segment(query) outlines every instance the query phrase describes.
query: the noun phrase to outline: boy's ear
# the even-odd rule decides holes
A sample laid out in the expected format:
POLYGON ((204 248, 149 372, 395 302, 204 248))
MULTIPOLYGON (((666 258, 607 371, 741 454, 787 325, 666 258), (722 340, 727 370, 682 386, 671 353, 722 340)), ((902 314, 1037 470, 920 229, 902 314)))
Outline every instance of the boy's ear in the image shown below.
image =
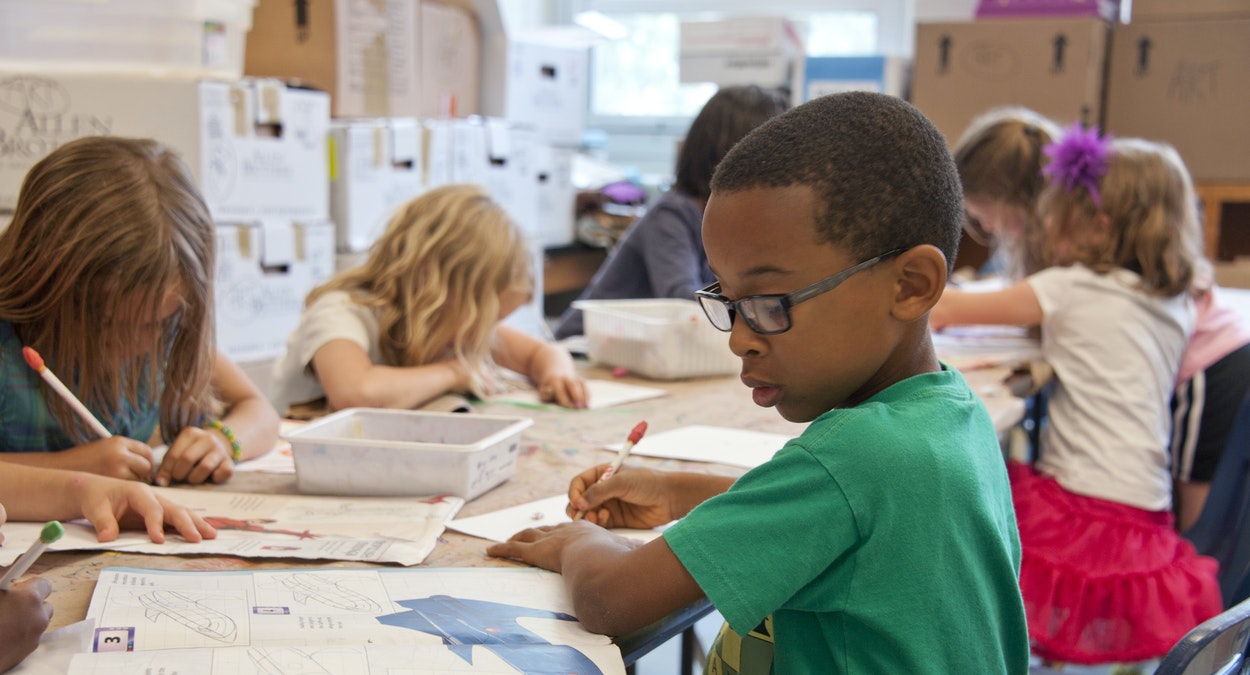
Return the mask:
POLYGON ((935 246, 926 244, 913 247, 900 255, 894 266, 898 271, 892 315, 900 321, 909 322, 922 319, 937 302, 946 286, 947 278, 947 261, 944 254, 935 246))

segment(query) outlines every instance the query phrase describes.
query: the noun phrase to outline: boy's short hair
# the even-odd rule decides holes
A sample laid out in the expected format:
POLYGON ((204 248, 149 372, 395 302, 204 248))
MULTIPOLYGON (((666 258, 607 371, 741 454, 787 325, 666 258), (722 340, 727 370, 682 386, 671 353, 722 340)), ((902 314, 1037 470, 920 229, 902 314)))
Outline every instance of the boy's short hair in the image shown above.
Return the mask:
POLYGON ((725 156, 712 181, 713 194, 754 189, 811 186, 818 200, 815 222, 820 240, 846 249, 857 258, 866 259, 896 248, 932 244, 946 255, 949 270, 953 269, 964 218, 961 188, 956 168, 943 136, 918 109, 896 97, 864 92, 850 92, 817 98, 769 120, 749 134, 725 156))

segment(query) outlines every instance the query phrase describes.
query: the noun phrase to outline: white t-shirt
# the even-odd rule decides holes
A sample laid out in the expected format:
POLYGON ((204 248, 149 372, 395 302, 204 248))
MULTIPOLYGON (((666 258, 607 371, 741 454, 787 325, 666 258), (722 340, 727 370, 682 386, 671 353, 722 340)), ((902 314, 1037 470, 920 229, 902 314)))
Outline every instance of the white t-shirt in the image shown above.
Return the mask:
POLYGON ((273 384, 272 403, 281 415, 293 404, 313 401, 326 395, 312 369, 312 358, 321 347, 333 340, 344 339, 354 342, 367 352, 372 363, 383 363, 379 342, 379 324, 375 311, 357 303, 345 291, 332 291, 324 294, 303 311, 299 326, 288 338, 285 353, 275 363, 273 384))
POLYGON ((1103 275, 1080 266, 1046 269, 1027 278, 1043 310, 1041 354, 1054 369, 1057 380, 1048 407, 1049 424, 1044 430, 1037 470, 1053 477, 1070 492, 1109 500, 1152 511, 1162 511, 1171 507, 1171 481, 1167 451, 1170 428, 1169 403, 1182 354, 1195 321, 1192 302, 1187 292, 1168 299, 1148 295, 1138 288, 1139 276, 1123 268, 1103 275))

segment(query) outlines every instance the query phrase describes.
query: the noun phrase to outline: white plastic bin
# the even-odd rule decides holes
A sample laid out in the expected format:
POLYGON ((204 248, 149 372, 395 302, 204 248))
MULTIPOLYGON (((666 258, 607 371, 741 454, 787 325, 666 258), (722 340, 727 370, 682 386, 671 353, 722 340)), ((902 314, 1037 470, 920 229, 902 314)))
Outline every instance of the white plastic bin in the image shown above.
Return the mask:
POLYGON ((521 432, 532 424, 532 419, 500 416, 362 408, 342 410, 283 435, 292 444, 298 492, 310 494, 404 496, 451 494, 470 500, 511 477, 515 471, 521 432))
POLYGON ((210 77, 236 79, 242 76, 246 35, 252 24, 252 10, 257 0, 0 0, 0 71, 52 71, 142 73, 165 76, 210 77))
POLYGON ((735 374, 740 370, 740 360, 729 350, 727 334, 717 330, 710 324, 696 301, 682 299, 640 299, 636 300, 580 300, 573 303, 574 307, 583 311, 588 357, 596 363, 614 367, 623 367, 640 376, 662 380, 735 374))

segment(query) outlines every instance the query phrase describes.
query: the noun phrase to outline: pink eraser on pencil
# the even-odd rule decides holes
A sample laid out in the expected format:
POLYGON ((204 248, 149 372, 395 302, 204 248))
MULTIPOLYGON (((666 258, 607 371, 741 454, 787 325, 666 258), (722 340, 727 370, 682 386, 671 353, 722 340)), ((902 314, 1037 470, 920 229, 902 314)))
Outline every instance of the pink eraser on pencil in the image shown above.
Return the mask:
POLYGON ((640 441, 647 429, 647 423, 644 420, 635 426, 628 437, 628 442, 631 444, 635 444, 640 441))
POLYGON ((28 365, 37 372, 41 372, 46 368, 44 361, 37 351, 28 346, 24 346, 22 349, 23 356, 28 365))

